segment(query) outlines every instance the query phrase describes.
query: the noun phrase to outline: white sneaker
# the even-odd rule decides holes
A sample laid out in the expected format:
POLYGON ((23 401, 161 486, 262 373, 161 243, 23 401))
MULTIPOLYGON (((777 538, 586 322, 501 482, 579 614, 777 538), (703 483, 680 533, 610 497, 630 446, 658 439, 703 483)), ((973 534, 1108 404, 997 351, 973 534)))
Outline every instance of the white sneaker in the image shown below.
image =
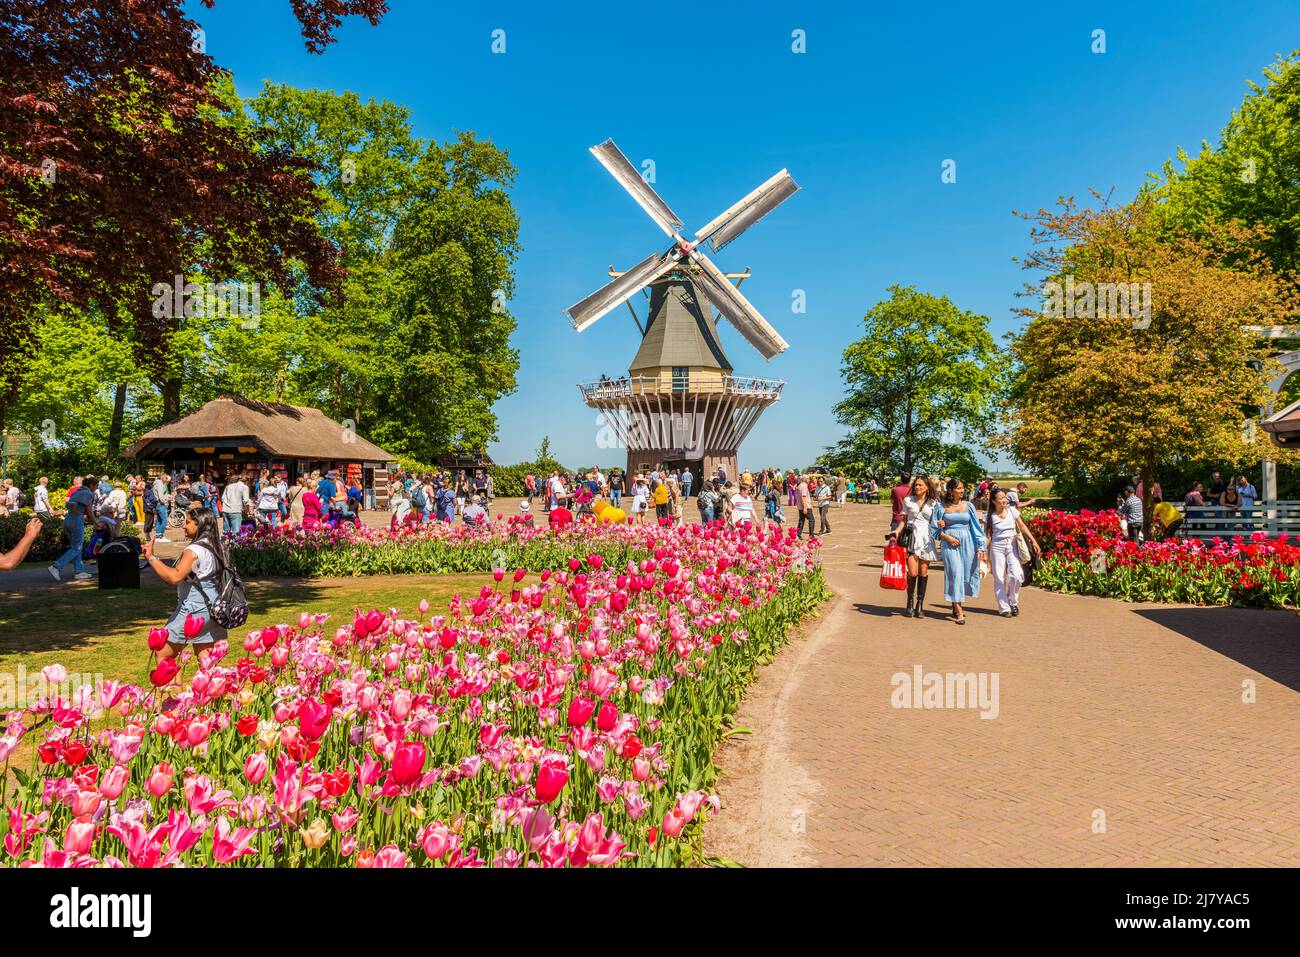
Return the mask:
POLYGON ((87 580, 95 577, 85 571, 78 573, 73 577, 77 580, 87 580))
POLYGON ((55 581, 62 581, 59 569, 53 565, 47 566, 47 570, 55 581))
POLYGON ((160 542, 169 543, 171 540, 168 538, 163 536, 159 536, 154 539, 155 542, 160 542))

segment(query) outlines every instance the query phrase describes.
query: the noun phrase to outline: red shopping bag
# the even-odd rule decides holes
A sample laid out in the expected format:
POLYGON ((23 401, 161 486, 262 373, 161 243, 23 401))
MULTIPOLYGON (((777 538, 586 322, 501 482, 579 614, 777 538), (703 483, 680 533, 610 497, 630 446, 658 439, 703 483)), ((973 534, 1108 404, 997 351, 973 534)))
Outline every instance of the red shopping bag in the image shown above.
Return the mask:
POLYGON ((885 546, 883 553, 883 563, 880 586, 885 589, 905 590, 907 586, 906 579, 906 554, 903 548, 895 543, 891 543, 885 546))

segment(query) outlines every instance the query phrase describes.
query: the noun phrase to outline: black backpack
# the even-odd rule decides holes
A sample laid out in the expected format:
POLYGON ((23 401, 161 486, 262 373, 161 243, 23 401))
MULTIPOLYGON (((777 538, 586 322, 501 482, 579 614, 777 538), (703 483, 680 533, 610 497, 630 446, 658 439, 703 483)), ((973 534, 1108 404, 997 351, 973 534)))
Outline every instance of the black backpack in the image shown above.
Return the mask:
POLYGON ((215 579, 217 598, 210 600, 192 570, 190 574, 199 590, 214 622, 225 628, 237 628, 246 622, 249 613, 244 584, 233 566, 228 566, 216 552, 212 550, 217 569, 215 579))

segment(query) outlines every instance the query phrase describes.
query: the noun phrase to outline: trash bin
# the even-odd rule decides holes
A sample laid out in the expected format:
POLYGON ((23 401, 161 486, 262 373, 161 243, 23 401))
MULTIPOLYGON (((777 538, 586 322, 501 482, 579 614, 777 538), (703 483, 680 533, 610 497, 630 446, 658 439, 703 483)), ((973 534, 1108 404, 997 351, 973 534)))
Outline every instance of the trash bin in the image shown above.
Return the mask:
POLYGON ((140 572, 138 556, 130 546, 121 540, 117 540, 103 547, 98 554, 98 585, 99 589, 131 588, 138 589, 140 585, 140 572))

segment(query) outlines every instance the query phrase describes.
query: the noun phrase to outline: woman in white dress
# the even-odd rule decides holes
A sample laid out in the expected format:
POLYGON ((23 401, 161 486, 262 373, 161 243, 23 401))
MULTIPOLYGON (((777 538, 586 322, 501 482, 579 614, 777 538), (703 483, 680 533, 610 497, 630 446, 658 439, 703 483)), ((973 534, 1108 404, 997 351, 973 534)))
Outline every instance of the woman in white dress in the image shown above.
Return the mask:
POLYGON ((647 511, 649 496, 649 485, 641 474, 636 474, 632 487, 633 513, 637 524, 644 524, 647 511))
POLYGON ((1019 616, 1018 595, 1024 576, 1018 552, 1017 537, 1021 535, 1035 554, 1040 554, 1040 546, 1021 518, 1017 509, 1009 504, 1006 489, 996 489, 985 520, 989 559, 1000 617, 1019 616))
POLYGON ((908 553, 907 564, 907 607, 904 613, 906 617, 922 618, 930 563, 939 560, 931 533, 931 518, 938 496, 925 478, 918 476, 912 482, 909 495, 903 501, 903 519, 889 532, 890 536, 897 538, 908 553))

